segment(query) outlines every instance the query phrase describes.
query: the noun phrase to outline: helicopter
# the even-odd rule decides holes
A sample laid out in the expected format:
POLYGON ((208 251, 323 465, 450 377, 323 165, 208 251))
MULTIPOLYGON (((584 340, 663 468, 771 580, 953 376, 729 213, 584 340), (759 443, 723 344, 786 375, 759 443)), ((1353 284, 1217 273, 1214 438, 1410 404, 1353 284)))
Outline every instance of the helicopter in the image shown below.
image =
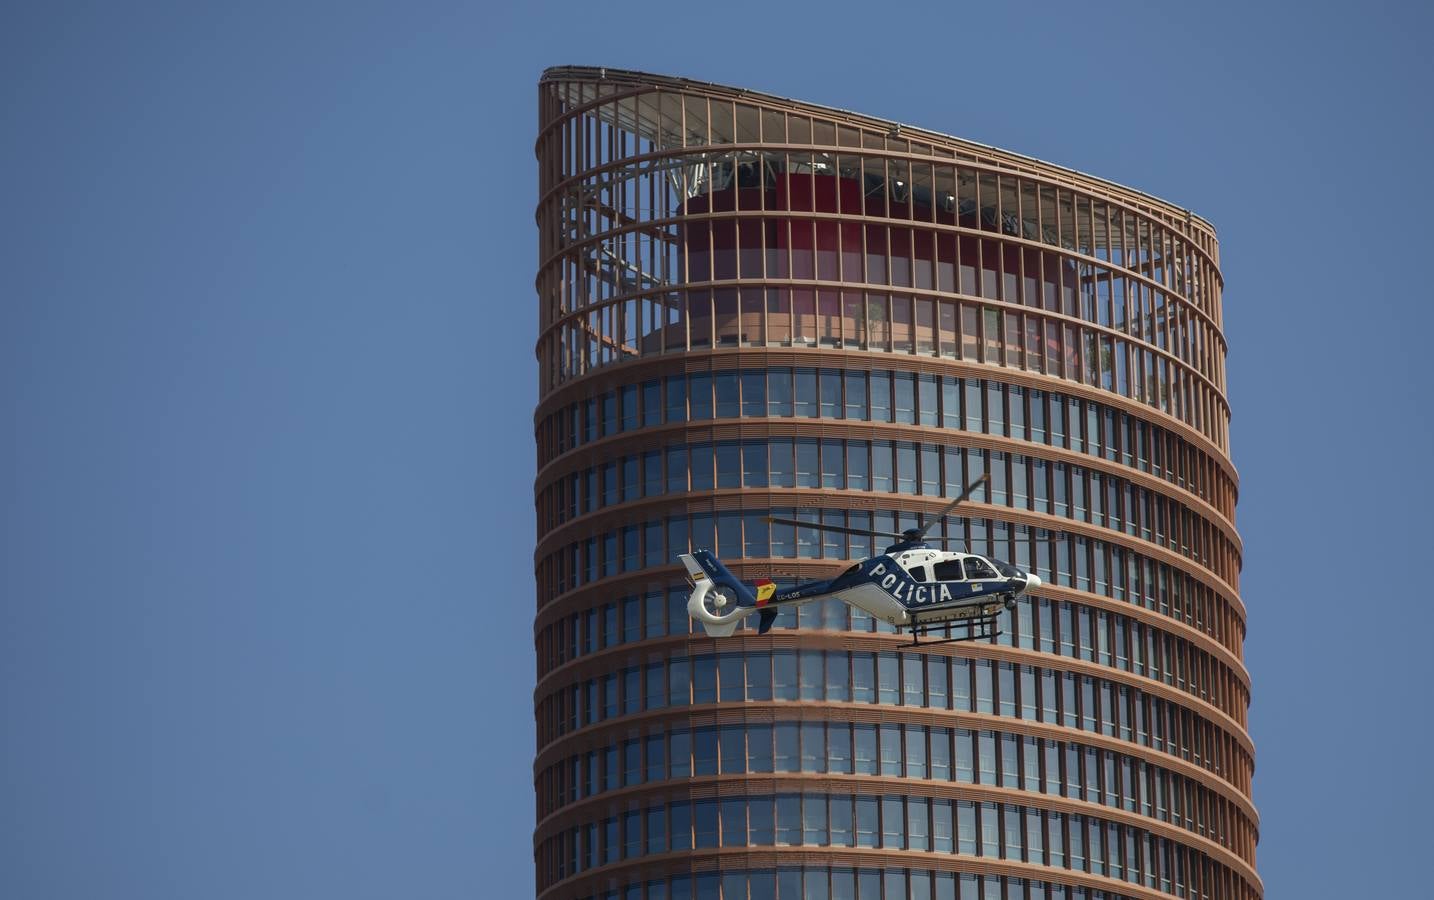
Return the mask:
POLYGON ((710 552, 701 548, 680 556, 692 588, 687 607, 689 616, 700 623, 711 637, 729 637, 742 619, 756 612, 759 616, 758 635, 769 632, 781 608, 834 598, 911 633, 912 645, 923 645, 919 638, 947 626, 965 629, 963 633, 924 643, 935 644, 993 637, 1000 613, 1015 608, 1017 598, 1043 583, 1038 576, 995 559, 968 552, 936 549, 927 543, 947 539, 926 537, 929 531, 990 478, 983 474, 925 525, 898 533, 864 530, 772 517, 768 522, 861 535, 874 535, 898 539, 880 555, 854 563, 834 579, 806 582, 781 592, 770 579, 758 579, 751 587, 742 583, 710 552))

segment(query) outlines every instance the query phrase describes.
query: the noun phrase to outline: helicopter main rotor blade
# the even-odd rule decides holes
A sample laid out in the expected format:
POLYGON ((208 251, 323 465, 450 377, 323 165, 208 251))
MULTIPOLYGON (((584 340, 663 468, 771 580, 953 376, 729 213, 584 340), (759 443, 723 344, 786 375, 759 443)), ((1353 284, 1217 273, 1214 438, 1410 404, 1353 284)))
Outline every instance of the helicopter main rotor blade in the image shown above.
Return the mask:
POLYGON ((921 540, 934 525, 941 521, 957 506, 969 498, 976 489, 989 481, 989 474, 984 474, 966 486, 964 490, 935 516, 917 531, 917 539, 921 540))
POLYGON ((896 538, 900 539, 903 535, 887 532, 870 530, 817 522, 813 522, 769 516, 766 520, 770 523, 775 524, 792 525, 792 526, 838 532, 860 536, 875 536, 896 538))

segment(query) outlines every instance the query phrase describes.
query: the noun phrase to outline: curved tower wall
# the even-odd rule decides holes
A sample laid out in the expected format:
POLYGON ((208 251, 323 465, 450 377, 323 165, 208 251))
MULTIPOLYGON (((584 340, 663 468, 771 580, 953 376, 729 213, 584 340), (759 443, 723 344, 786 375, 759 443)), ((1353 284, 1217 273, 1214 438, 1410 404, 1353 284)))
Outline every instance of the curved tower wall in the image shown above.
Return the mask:
POLYGON ((540 898, 932 898, 1259 897, 1244 641, 1235 473, 1229 458, 1218 249, 1212 226, 1187 211, 1117 185, 993 148, 866 117, 726 87, 614 70, 550 69, 540 83, 538 480, 535 870, 540 898), (910 649, 888 626, 834 602, 785 612, 772 633, 710 640, 687 619, 679 551, 710 547, 744 580, 825 578, 876 550, 869 539, 767 524, 768 515, 893 532, 918 524, 978 474, 991 474, 990 490, 937 530, 1040 575, 1045 585, 1023 600, 996 640, 910 649))

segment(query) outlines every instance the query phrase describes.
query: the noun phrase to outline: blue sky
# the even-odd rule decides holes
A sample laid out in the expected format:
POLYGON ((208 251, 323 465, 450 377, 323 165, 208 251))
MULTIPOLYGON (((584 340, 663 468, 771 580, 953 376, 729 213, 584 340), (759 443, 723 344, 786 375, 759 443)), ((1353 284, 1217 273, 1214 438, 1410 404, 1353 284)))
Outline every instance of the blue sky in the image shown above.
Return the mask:
POLYGON ((0 14, 0 896, 22 898, 475 897, 531 894, 533 335, 536 79, 549 64, 611 65, 716 81, 849 108, 986 142, 1097 174, 1191 207, 1220 229, 1248 607, 1261 871, 1270 896, 1388 896, 1412 885, 1430 834, 1428 603, 1431 289, 1427 269, 1432 15, 1426 5, 1269 4, 701 5, 398 3, 111 4, 9 3, 0 14))

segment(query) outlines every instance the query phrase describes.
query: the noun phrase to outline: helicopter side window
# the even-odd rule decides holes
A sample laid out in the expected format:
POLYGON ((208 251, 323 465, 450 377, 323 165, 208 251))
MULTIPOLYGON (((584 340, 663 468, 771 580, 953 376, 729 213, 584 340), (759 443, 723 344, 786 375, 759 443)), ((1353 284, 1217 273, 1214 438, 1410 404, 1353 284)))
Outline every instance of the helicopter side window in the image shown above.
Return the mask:
POLYGON ((968 577, 972 579, 980 579, 995 578, 999 577, 995 571, 990 565, 980 558, 974 557, 968 557, 965 562, 968 577))
POLYGON ((961 560, 951 560, 944 562, 939 562, 935 564, 935 572, 936 580, 941 581, 959 581, 964 579, 961 560))
POLYGON ((922 565, 912 566, 909 570, 912 577, 919 582, 931 582, 930 570, 927 565, 922 565))

